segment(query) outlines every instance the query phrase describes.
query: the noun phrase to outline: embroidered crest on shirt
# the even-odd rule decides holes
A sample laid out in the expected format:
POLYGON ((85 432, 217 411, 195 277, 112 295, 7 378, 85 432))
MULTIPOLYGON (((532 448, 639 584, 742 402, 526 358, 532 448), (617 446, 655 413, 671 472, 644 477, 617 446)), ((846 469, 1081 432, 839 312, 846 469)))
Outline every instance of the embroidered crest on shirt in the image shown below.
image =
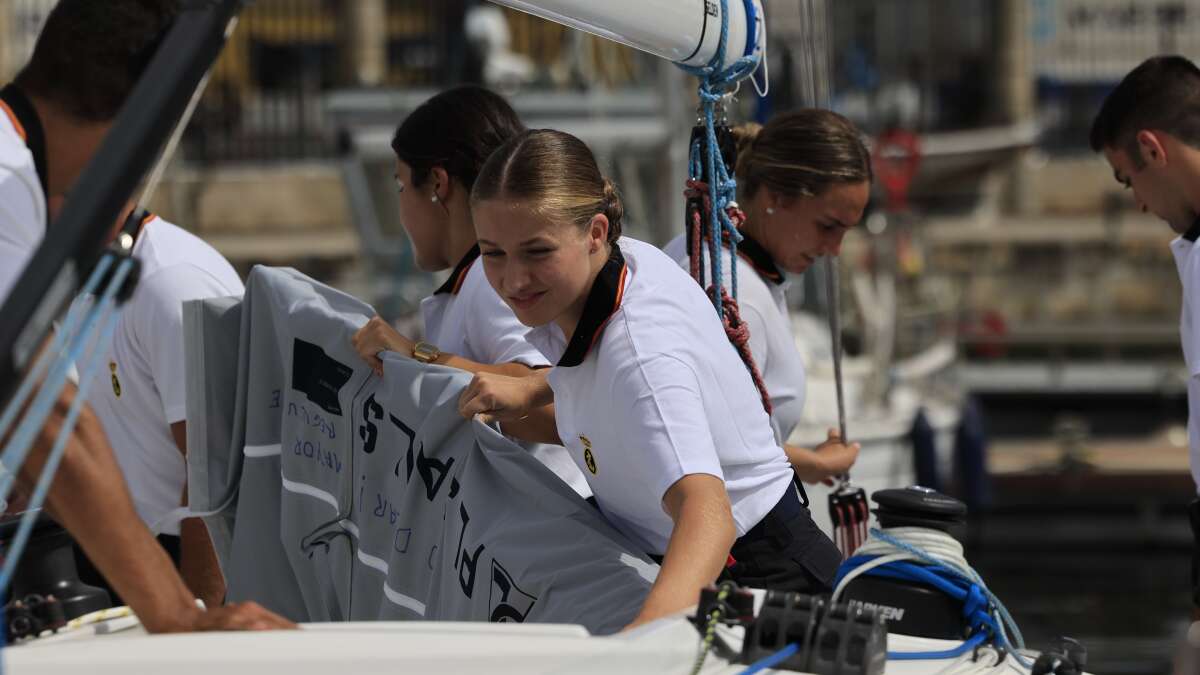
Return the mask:
POLYGON ((117 364, 111 360, 109 366, 111 374, 111 382, 114 395, 119 398, 121 395, 121 387, 117 373, 117 364))
POLYGON ((586 436, 580 435, 579 438, 584 448, 584 461, 587 468, 591 474, 596 475, 597 473, 597 467, 592 450, 592 446, 590 441, 586 436))

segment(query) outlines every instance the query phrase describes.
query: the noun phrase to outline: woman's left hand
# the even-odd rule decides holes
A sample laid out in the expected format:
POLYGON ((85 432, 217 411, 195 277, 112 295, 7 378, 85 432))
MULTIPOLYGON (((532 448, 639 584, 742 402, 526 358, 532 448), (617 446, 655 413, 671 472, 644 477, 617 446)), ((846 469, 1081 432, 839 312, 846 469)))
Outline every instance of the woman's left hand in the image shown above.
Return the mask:
POLYGON ((835 477, 846 474, 856 461, 861 448, 859 443, 844 443, 837 429, 830 428, 827 433, 827 440, 819 445, 813 450, 824 475, 820 476, 820 480, 827 485, 833 485, 835 477))
POLYGON ((385 351, 393 351, 407 356, 412 354, 414 342, 394 329, 390 324, 378 316, 374 316, 352 336, 352 344, 355 350, 379 376, 383 374, 382 362, 378 357, 379 353, 385 351))
POLYGON ((829 429, 827 440, 813 449, 790 445, 785 445, 784 450, 797 476, 806 483, 822 483, 833 486, 835 477, 845 473, 851 468, 857 459, 861 446, 857 443, 844 444, 836 429, 829 429))

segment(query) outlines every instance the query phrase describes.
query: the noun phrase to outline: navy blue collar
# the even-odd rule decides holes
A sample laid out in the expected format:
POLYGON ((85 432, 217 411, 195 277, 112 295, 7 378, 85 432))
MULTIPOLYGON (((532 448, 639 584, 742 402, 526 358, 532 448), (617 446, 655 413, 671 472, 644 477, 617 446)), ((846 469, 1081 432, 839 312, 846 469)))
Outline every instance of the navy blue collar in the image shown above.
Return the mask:
POLYGON ((480 247, 476 243, 464 256, 458 263, 449 277, 443 284, 434 291, 434 295, 441 294, 446 294, 457 295, 471 266, 480 255, 480 247))
POLYGON ((623 256, 617 244, 613 242, 609 257, 597 276, 587 297, 581 317, 557 365, 564 367, 578 366, 583 362, 591 348, 595 344, 607 323, 620 306, 627 276, 627 267, 623 256))
POLYGON ((0 99, 14 116, 17 127, 33 157, 37 174, 45 197, 48 201, 48 176, 46 147, 44 130, 36 111, 28 97, 14 84, 9 84, 0 89, 0 99))
POLYGON ((1187 241, 1194 243, 1200 238, 1200 215, 1198 215, 1189 228, 1182 236, 1187 241))
POLYGON ((784 275, 765 248, 754 239, 742 232, 742 240, 738 245, 738 255, 742 257, 765 279, 777 285, 782 284, 785 279, 784 275))
MULTIPOLYGON (((784 283, 785 277, 772 258, 763 246, 743 231, 741 231, 742 238, 737 249, 738 256, 745 260, 762 278, 776 285, 784 283)), ((689 256, 693 256, 692 245, 692 240, 690 236, 685 236, 686 249, 689 256)), ((725 248, 729 248, 728 234, 722 237, 725 248)))

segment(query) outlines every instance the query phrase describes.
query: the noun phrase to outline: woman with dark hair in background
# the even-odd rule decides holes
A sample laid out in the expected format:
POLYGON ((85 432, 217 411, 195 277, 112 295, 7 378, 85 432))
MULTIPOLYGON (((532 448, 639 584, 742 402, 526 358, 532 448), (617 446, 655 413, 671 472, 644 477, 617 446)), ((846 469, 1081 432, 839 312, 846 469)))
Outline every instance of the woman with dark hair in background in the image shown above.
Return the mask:
MULTIPOLYGON (((746 125, 733 130, 738 141, 737 167, 738 201, 746 216, 736 258, 740 315, 749 328, 749 349, 761 374, 771 405, 771 423, 777 442, 782 445, 799 479, 815 484, 847 471, 857 459, 859 445, 842 443, 836 430, 830 430, 828 440, 813 450, 785 443, 800 420, 805 401, 806 369, 795 343, 787 305, 788 276, 803 273, 819 256, 838 255, 844 234, 860 220, 868 201, 872 176, 869 152, 853 124, 834 112, 818 109, 803 109, 775 116, 766 126, 746 125)), ((664 251, 687 270, 689 263, 687 235, 681 235, 665 246, 664 251)), ((722 257, 724 278, 730 278, 732 259, 722 257)), ((701 269, 709 269, 707 242, 703 247, 701 269)))
MULTIPOLYGON (((395 179, 399 196, 400 220, 412 244, 417 266, 426 271, 453 270, 446 282, 420 303, 425 327, 424 341, 412 341, 376 315, 351 338, 356 351, 382 375, 382 364, 377 355, 384 350, 402 353, 424 363, 435 363, 476 373, 485 372, 521 377, 549 364, 538 350, 524 339, 527 331, 483 276, 468 197, 481 167, 495 149, 525 130, 517 115, 503 97, 478 86, 462 86, 438 94, 414 110, 397 129, 391 145, 396 155, 395 179)), ((525 444, 532 454, 584 497, 588 496, 587 484, 561 445, 525 444)), ((505 431, 521 438, 553 438, 549 413, 507 422, 505 431)))
POLYGON ((528 336, 556 366, 521 378, 479 372, 460 398, 460 412, 467 417, 480 414, 505 422, 553 402, 558 436, 586 477, 601 511, 616 528, 652 556, 661 556, 662 568, 634 624, 652 620, 696 604, 701 589, 725 571, 739 583, 759 587, 820 592, 829 586, 841 558, 831 541, 816 527, 792 485, 792 468, 775 440, 755 387, 705 294, 673 260, 649 244, 620 236, 623 208, 613 185, 600 173, 590 149, 575 137, 561 132, 536 129, 508 142, 484 165, 472 194, 472 210, 487 279, 525 325, 536 327, 528 336))

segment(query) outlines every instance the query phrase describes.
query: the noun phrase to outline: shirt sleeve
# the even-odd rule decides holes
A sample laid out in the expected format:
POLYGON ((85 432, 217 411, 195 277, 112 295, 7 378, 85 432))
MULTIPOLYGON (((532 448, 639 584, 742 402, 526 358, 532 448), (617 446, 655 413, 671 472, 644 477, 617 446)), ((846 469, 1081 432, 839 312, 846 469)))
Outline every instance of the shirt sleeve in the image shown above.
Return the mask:
POLYGON ((141 280, 129 309, 133 316, 137 344, 145 359, 161 401, 166 421, 169 425, 186 419, 184 368, 183 305, 185 301, 241 294, 243 288, 231 289, 203 269, 190 265, 182 265, 163 270, 141 280))
POLYGON ((1190 468, 1198 495, 1200 495, 1200 396, 1193 395, 1193 392, 1200 393, 1200 376, 1191 374, 1188 386, 1188 421, 1187 425, 1189 440, 1189 448, 1190 468))
POLYGON ((674 356, 658 355, 631 369, 628 377, 620 378, 613 392, 613 410, 625 412, 616 419, 622 428, 621 461, 628 472, 645 477, 660 501, 671 486, 686 475, 707 474, 724 479, 700 391, 700 383, 692 367, 674 356))
POLYGON ((740 316, 747 326, 749 331, 749 345, 752 356, 760 372, 765 373, 768 366, 769 357, 768 338, 767 334, 768 328, 761 312, 753 303, 740 300, 739 305, 740 316))
MULTIPOLYGON (((530 367, 538 367, 550 365, 543 353, 527 340, 526 335, 531 329, 520 322, 487 281, 483 279, 475 282, 469 290, 471 306, 465 316, 466 339, 475 353, 481 356, 483 361, 488 364, 521 363, 530 367)), ((471 274, 483 275, 482 269, 472 270, 471 274)))
POLYGON ((0 303, 5 300, 40 242, 45 228, 45 207, 38 188, 29 184, 27 177, 7 166, 0 165, 0 303))

